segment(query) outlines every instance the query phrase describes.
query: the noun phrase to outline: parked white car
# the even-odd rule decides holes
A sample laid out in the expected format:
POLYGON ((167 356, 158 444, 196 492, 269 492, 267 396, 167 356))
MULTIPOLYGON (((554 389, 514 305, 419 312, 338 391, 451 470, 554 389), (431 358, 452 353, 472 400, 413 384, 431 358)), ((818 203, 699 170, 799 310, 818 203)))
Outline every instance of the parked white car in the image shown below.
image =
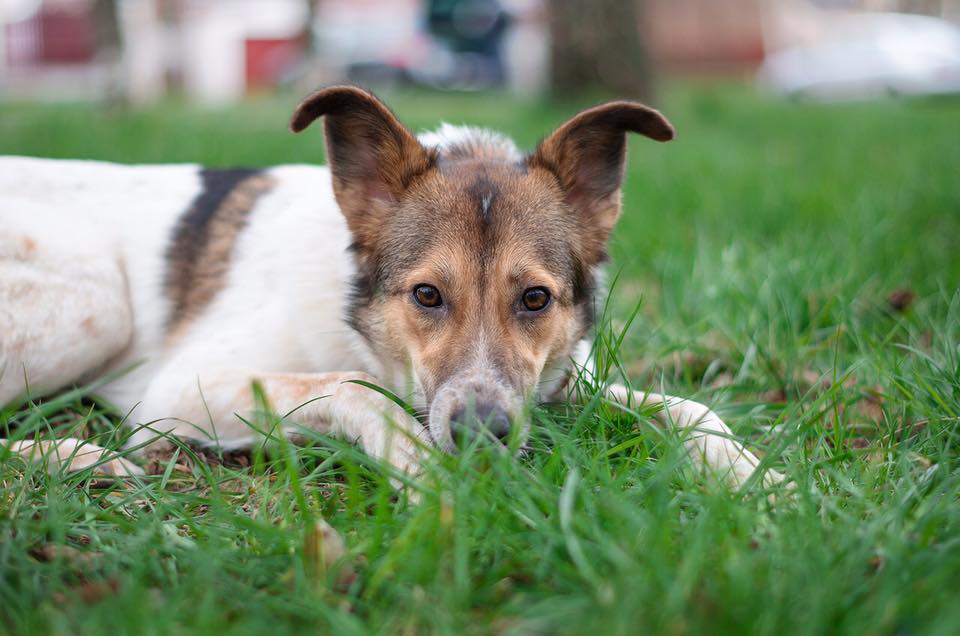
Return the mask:
POLYGON ((960 29, 945 20, 925 16, 889 13, 863 13, 854 15, 846 15, 828 26, 817 39, 781 49, 768 55, 759 73, 759 80, 762 85, 778 93, 823 99, 857 99, 889 94, 923 95, 928 94, 960 93, 960 29))

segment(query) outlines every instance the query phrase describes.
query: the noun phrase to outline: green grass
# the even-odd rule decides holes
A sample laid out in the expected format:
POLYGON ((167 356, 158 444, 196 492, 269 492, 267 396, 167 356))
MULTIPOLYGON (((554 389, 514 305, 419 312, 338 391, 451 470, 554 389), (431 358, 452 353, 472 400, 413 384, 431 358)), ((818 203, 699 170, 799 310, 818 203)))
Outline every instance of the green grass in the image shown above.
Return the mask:
MULTIPOLYGON (((479 449, 433 462, 419 506, 392 492, 387 474, 347 445, 327 440, 303 449, 275 443, 267 454, 221 458, 180 452, 136 484, 103 484, 84 475, 52 476, 8 457, 0 466, 0 629, 19 634, 319 633, 450 634, 765 633, 960 634, 960 436, 960 103, 941 100, 809 106, 771 101, 739 88, 686 87, 670 90, 661 106, 680 131, 673 145, 632 140, 623 217, 610 249, 619 275, 604 336, 619 332, 639 300, 641 309, 615 356, 635 384, 701 398, 798 485, 794 499, 772 505, 757 485, 738 495, 715 487, 688 467, 676 439, 594 400, 586 409, 560 405, 536 411, 531 453, 518 459, 479 449), (313 528, 321 516, 343 535, 354 576, 336 582, 338 568, 317 563, 313 528), (902 312, 890 309, 887 296, 896 289, 911 289, 917 299, 902 312)), ((207 113, 173 104, 137 113, 105 113, 88 106, 0 105, 0 152, 137 162, 194 161, 217 165, 321 161, 319 129, 298 137, 284 131, 293 96, 207 113)), ((418 129, 445 119, 500 127, 528 146, 573 112, 573 105, 518 103, 504 96, 388 95, 402 118, 418 129)), ((75 393, 0 414, 14 432, 87 433, 114 447, 117 412, 75 393)))

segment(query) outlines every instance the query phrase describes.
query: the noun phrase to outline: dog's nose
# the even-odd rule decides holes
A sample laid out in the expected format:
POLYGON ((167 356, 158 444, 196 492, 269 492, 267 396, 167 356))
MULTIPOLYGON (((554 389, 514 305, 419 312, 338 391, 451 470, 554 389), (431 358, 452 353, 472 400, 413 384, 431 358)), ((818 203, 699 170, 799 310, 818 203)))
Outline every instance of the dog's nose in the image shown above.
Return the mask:
POLYGON ((511 428, 511 419, 505 410, 497 406, 481 403, 474 408, 459 408, 452 413, 450 420, 451 429, 458 444, 462 444, 482 429, 486 429, 499 440, 504 441, 509 436, 511 428))

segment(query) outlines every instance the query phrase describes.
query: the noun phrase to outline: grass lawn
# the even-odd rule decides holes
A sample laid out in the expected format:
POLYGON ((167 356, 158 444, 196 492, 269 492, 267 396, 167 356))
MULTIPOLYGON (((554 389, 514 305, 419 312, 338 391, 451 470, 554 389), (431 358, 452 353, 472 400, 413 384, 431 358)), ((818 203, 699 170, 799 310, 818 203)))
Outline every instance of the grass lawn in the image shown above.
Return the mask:
MULTIPOLYGON (((602 340, 611 378, 626 373, 636 385, 699 398, 714 407, 743 439, 797 484, 794 497, 772 504, 758 484, 737 495, 716 487, 687 466, 677 439, 595 400, 585 409, 559 405, 537 411, 530 455, 515 459, 481 449, 434 461, 419 506, 394 493, 383 471, 345 444, 327 440, 305 449, 274 443, 266 451, 230 457, 198 456, 186 448, 152 469, 157 474, 128 485, 92 481, 86 475, 52 476, 8 457, 0 465, 0 630, 16 634, 325 633, 442 634, 795 633, 957 634, 960 626, 960 102, 947 100, 831 105, 797 105, 758 97, 742 87, 681 87, 668 90, 661 105, 680 133, 672 145, 632 140, 623 217, 611 246, 616 281, 602 340), (341 534, 347 553, 345 569, 317 558, 321 517, 341 534), (607 346, 640 304, 613 362, 607 346)), ((0 105, 0 153, 142 162, 199 162, 222 166, 322 161, 320 129, 296 137, 285 130, 293 95, 213 112, 173 104, 137 113, 105 113, 88 106, 0 105)), ((418 130, 443 120, 497 126, 528 147, 574 111, 575 105, 520 103, 503 96, 388 95, 402 119, 418 130)), ((84 434, 115 446, 118 413, 82 391, 0 413, 0 434, 84 434)))

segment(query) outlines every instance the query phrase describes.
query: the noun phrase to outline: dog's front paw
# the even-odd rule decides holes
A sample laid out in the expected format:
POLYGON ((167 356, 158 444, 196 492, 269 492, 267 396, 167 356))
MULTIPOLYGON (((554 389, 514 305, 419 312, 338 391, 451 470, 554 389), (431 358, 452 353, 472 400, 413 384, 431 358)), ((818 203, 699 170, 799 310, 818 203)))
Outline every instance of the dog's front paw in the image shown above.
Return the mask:
MULTIPOLYGON (((419 489, 424 473, 424 466, 431 445, 428 432, 416 419, 403 412, 402 424, 396 425, 394 418, 389 420, 388 429, 381 442, 379 457, 391 466, 394 472, 391 483, 396 490, 405 492, 410 502, 417 503, 422 499, 419 489)), ((399 413, 395 413, 394 417, 401 417, 399 413)))
POLYGON ((104 476, 127 477, 143 475, 144 471, 134 463, 121 457, 114 455, 112 451, 86 441, 73 438, 55 440, 22 440, 13 442, 8 446, 9 450, 32 462, 45 461, 48 473, 55 474, 62 472, 72 473, 90 469, 94 475, 104 476))
MULTIPOLYGON (((756 473, 760 471, 758 458, 749 451, 735 444, 727 455, 730 459, 729 469, 726 475, 726 484, 735 489, 741 489, 750 479, 756 479, 756 473)), ((775 469, 769 468, 763 470, 759 480, 763 488, 772 490, 768 496, 770 504, 787 497, 795 491, 795 484, 787 481, 786 476, 775 469)))
POLYGON ((418 421, 404 413, 407 421, 401 426, 392 425, 383 437, 381 458, 402 474, 415 478, 421 474, 431 445, 428 432, 418 421))
MULTIPOLYGON (((759 469, 760 461, 753 453, 734 440, 716 435, 704 435, 695 439, 696 446, 705 468, 709 471, 715 473, 725 484, 734 489, 739 489, 752 479, 759 469)), ((785 481, 785 476, 776 470, 768 468, 762 474, 762 484, 766 487, 775 486, 785 481)))

